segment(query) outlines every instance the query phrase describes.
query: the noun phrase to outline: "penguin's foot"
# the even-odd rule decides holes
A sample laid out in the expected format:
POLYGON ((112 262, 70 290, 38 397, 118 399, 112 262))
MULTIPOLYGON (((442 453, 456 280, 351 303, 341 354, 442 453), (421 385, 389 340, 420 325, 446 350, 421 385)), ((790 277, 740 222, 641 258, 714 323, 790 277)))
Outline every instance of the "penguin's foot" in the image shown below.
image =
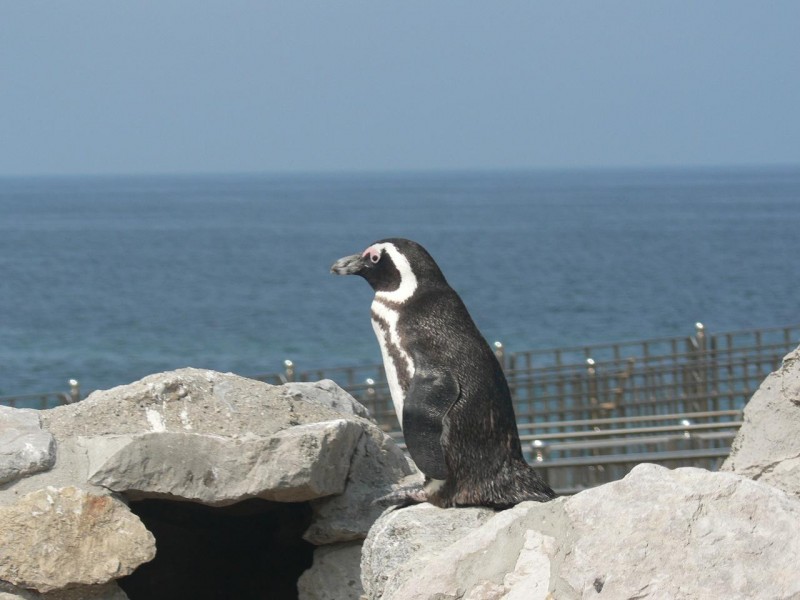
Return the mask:
POLYGON ((404 507, 409 505, 427 502, 429 500, 427 490, 421 485, 412 485, 398 488, 391 492, 372 501, 372 505, 380 505, 404 507))

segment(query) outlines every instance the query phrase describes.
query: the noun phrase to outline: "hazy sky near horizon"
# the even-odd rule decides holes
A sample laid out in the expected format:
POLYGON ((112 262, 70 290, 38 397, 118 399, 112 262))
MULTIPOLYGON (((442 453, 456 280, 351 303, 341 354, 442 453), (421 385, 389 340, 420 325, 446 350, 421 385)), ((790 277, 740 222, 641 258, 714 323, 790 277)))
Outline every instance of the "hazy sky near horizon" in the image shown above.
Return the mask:
POLYGON ((63 174, 332 171, 800 164, 800 2, 684 1, 547 2, 512 0, 499 3, 460 1, 301 0, 204 2, 177 0, 35 2, 7 0, 0 4, 0 175, 63 174))

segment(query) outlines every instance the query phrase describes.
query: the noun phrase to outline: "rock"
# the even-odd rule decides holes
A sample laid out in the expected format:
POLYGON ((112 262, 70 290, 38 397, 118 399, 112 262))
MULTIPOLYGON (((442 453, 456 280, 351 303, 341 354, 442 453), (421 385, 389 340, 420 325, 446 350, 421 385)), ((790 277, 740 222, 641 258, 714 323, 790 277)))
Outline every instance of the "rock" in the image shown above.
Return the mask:
POLYGON ((443 556, 449 561, 452 557, 444 551, 460 544, 465 537, 496 515, 491 509, 478 508, 441 509, 426 503, 401 509, 388 509, 372 527, 364 543, 361 563, 362 581, 367 598, 418 598, 429 597, 423 586, 427 584, 428 576, 448 579, 440 585, 434 585, 434 594, 443 589, 459 588, 458 582, 453 583, 461 566, 453 563, 445 570, 427 570, 428 562, 443 556), (405 585, 411 580, 413 585, 405 585))
POLYGON ((462 509, 436 509, 423 505, 385 513, 375 524, 364 544, 361 579, 368 599, 479 599, 594 598, 602 591, 602 598, 791 598, 800 596, 800 582, 795 563, 800 551, 800 503, 779 489, 729 473, 713 473, 689 467, 672 471, 653 465, 639 465, 624 479, 544 504, 527 502, 497 514, 479 508, 480 522, 472 529, 460 526, 462 509))
POLYGON ((551 558, 555 553, 556 540, 552 537, 544 535, 532 529, 525 530, 523 545, 513 570, 504 576, 502 589, 510 591, 504 596, 504 600, 543 600, 549 597, 548 583, 550 578, 551 564, 551 558))
POLYGON ((41 428, 38 412, 31 409, 18 409, 0 405, 0 484, 8 482, 51 467, 55 460, 55 445, 52 435, 41 428))
POLYGON ((778 487, 800 498, 800 347, 787 355, 784 359, 781 367, 766 378, 746 406, 744 413, 744 421, 732 445, 732 451, 720 469, 734 472, 778 487))
POLYGON ((110 496, 98 496, 74 487, 61 488, 47 488, 28 494, 12 505, 0 507, 0 579, 16 585, 46 592, 78 584, 101 584, 129 574, 139 565, 155 557, 155 540, 136 516, 132 514, 124 503, 110 496))
POLYGON ((328 407, 341 414, 357 416, 367 419, 371 418, 368 409, 358 402, 348 393, 331 380, 322 380, 315 382, 290 382, 281 386, 284 394, 298 400, 311 402, 318 405, 328 407))
POLYGON ((800 554, 800 504, 778 489, 727 473, 710 473, 701 469, 685 468, 672 471, 653 465, 639 465, 625 479, 577 495, 563 503, 576 539, 559 570, 561 576, 580 597, 591 597, 600 586, 604 598, 788 598, 800 594, 800 577, 797 572, 797 558, 800 554))
POLYGON ((0 600, 129 600, 127 595, 122 591, 116 583, 111 583, 94 586, 82 586, 41 594, 0 582, 0 600))
POLYGON ((40 594, 14 586, 6 582, 0 581, 0 600, 38 600, 43 597, 40 594))
POLYGON ((342 494, 316 500, 311 503, 316 517, 303 538, 316 545, 364 539, 373 522, 378 518, 385 507, 373 503, 373 500, 388 493, 397 485, 405 485, 409 476, 421 479, 421 475, 392 440, 376 428, 369 428, 359 441, 352 459, 346 488, 342 494))
MULTIPOLYGON (((41 413, 44 427, 58 439, 69 436, 96 437, 100 436, 168 432, 187 432, 238 438, 245 434, 267 437, 296 425, 323 422, 342 418, 342 414, 331 408, 332 402, 315 402, 322 394, 317 384, 291 384, 291 393, 281 387, 227 373, 187 368, 153 375, 131 384, 93 393, 81 402, 57 407, 41 413), (302 395, 304 388, 309 390, 309 396, 302 395)), ((365 423, 369 421, 353 416, 354 420, 365 423)))
POLYGON ((358 600, 363 592, 360 575, 361 545, 360 541, 319 547, 314 551, 314 565, 302 575, 298 582, 298 596, 300 600, 358 600))
POLYGON ((266 438, 258 437, 229 438, 204 434, 177 432, 163 432, 85 440, 89 461, 89 481, 117 492, 124 492, 128 499, 158 495, 178 497, 211 505, 227 505, 253 497, 284 502, 301 502, 340 493, 344 490, 353 452, 363 430, 357 423, 340 419, 321 423, 296 426, 266 438))

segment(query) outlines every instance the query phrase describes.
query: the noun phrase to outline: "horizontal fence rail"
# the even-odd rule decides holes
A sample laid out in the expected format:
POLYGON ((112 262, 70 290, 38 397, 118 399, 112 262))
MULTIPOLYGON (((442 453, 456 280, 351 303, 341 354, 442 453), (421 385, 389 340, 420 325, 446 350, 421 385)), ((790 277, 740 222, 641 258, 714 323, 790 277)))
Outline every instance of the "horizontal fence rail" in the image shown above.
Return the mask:
MULTIPOLYGON (((697 466, 715 470, 729 453, 730 445, 741 422, 741 410, 766 376, 780 365, 783 356, 800 344, 800 325, 710 334, 698 322, 692 335, 639 341, 509 353, 500 343, 494 343, 496 354, 508 379, 526 459, 544 472, 553 488, 565 494, 620 478, 640 461, 654 462, 668 466, 697 466)), ((394 410, 382 364, 298 372, 290 362, 286 372, 257 378, 271 383, 333 379, 369 409, 378 424, 402 445, 403 439, 394 410)))

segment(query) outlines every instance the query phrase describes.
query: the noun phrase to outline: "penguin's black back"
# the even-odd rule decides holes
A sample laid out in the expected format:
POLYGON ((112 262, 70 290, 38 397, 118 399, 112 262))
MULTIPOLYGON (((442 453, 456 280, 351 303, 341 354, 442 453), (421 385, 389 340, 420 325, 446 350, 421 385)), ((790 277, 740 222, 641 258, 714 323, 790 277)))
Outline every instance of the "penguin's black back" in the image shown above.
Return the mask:
POLYGON ((415 368, 420 372, 447 372, 455 379, 459 392, 457 402, 447 409, 451 419, 457 418, 461 428, 456 436, 450 435, 450 443, 457 447, 444 449, 445 457, 463 452, 461 445, 485 449, 480 458, 483 469, 491 469, 491 464, 510 460, 523 461, 511 397, 505 376, 496 357, 476 326, 460 297, 443 278, 437 282, 425 281, 402 308, 398 321, 398 329, 413 358, 415 368))

